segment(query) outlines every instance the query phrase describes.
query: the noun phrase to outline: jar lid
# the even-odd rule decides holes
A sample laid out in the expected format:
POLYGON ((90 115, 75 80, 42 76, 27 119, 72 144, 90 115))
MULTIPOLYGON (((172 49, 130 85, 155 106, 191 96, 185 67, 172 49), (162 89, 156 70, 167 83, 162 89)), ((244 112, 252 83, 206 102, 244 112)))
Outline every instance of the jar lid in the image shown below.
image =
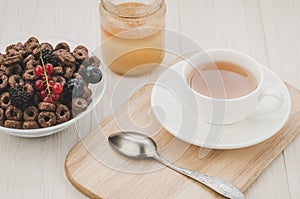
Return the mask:
POLYGON ((162 8, 166 6, 164 0, 154 0, 135 2, 137 1, 128 2, 112 0, 101 0, 101 4, 104 10, 105 9, 109 13, 117 15, 118 17, 127 18, 137 18, 146 17, 151 15, 155 13, 162 8))

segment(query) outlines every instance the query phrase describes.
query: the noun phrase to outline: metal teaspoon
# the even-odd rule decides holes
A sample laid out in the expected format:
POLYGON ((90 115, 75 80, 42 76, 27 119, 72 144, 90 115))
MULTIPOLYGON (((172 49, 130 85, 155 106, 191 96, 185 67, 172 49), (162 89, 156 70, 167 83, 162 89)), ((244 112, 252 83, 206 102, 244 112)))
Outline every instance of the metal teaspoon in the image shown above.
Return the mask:
POLYGON ((174 165, 164 159, 158 154, 157 150, 157 146, 154 140, 147 136, 139 133, 131 132, 119 132, 113 134, 109 136, 108 140, 111 145, 117 151, 123 155, 132 158, 142 160, 142 159, 151 158, 155 159, 170 168, 201 183, 220 194, 221 195, 231 199, 245 199, 245 197, 240 190, 230 183, 214 177, 201 173, 182 168, 174 165))

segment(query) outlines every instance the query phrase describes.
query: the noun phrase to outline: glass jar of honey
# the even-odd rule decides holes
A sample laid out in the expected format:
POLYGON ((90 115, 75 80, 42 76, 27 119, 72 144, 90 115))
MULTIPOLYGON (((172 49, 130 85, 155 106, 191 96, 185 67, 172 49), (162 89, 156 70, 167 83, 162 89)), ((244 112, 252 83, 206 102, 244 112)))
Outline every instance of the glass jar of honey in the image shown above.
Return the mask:
POLYGON ((113 71, 119 74, 132 76, 144 74, 154 69, 157 65, 161 63, 164 57, 164 33, 166 6, 164 0, 133 0, 129 1, 119 0, 101 0, 99 8, 100 15, 101 37, 102 44, 101 46, 102 58, 105 64, 113 71))

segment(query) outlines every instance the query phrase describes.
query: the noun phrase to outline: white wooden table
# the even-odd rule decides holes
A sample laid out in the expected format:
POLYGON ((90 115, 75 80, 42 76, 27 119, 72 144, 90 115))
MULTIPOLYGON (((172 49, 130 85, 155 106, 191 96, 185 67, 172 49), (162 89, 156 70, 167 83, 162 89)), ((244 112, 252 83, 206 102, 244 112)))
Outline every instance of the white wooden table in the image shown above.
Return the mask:
MULTIPOLYGON (((178 31, 191 37, 196 41, 202 44, 204 48, 229 48, 242 51, 250 55, 277 73, 283 80, 300 89, 300 69, 299 65, 300 37, 300 1, 295 0, 167 0, 167 28, 178 31)), ((23 198, 28 199, 66 198, 79 199, 86 197, 73 188, 65 176, 64 169, 64 161, 67 153, 91 127, 98 122, 90 115, 79 122, 77 126, 73 126, 62 132, 48 137, 36 139, 23 139, 0 133, 0 198, 13 199, 23 198), (81 134, 77 134, 76 128, 81 134)), ((84 44, 92 49, 99 45, 100 39, 98 6, 99 2, 95 0, 42 0, 0 0, 0 42, 5 42, 18 38, 33 35, 43 35, 64 38, 84 44)), ((298 136, 258 179, 246 193, 248 199, 300 199, 300 137, 298 136)), ((113 110, 106 105, 110 105, 113 87, 109 84, 105 95, 101 103, 97 108, 99 122, 113 110)), ((128 92, 125 85, 115 96, 115 107, 125 101, 128 96, 128 92)), ((109 78, 110 82, 118 77, 112 74, 109 78)), ((131 84, 135 81, 143 81, 140 77, 135 80, 128 80, 131 84)))

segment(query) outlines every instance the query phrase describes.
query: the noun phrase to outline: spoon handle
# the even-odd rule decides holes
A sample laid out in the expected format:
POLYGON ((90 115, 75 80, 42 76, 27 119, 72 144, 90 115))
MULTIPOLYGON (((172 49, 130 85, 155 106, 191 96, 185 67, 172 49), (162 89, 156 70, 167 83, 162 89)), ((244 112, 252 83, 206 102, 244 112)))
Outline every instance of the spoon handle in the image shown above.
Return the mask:
POLYGON ((172 164, 166 160, 159 156, 155 157, 155 159, 156 159, 166 166, 176 171, 193 179, 205 185, 220 194, 228 198, 233 199, 245 199, 245 197, 241 191, 233 185, 230 183, 214 177, 201 173, 182 168, 172 164))

